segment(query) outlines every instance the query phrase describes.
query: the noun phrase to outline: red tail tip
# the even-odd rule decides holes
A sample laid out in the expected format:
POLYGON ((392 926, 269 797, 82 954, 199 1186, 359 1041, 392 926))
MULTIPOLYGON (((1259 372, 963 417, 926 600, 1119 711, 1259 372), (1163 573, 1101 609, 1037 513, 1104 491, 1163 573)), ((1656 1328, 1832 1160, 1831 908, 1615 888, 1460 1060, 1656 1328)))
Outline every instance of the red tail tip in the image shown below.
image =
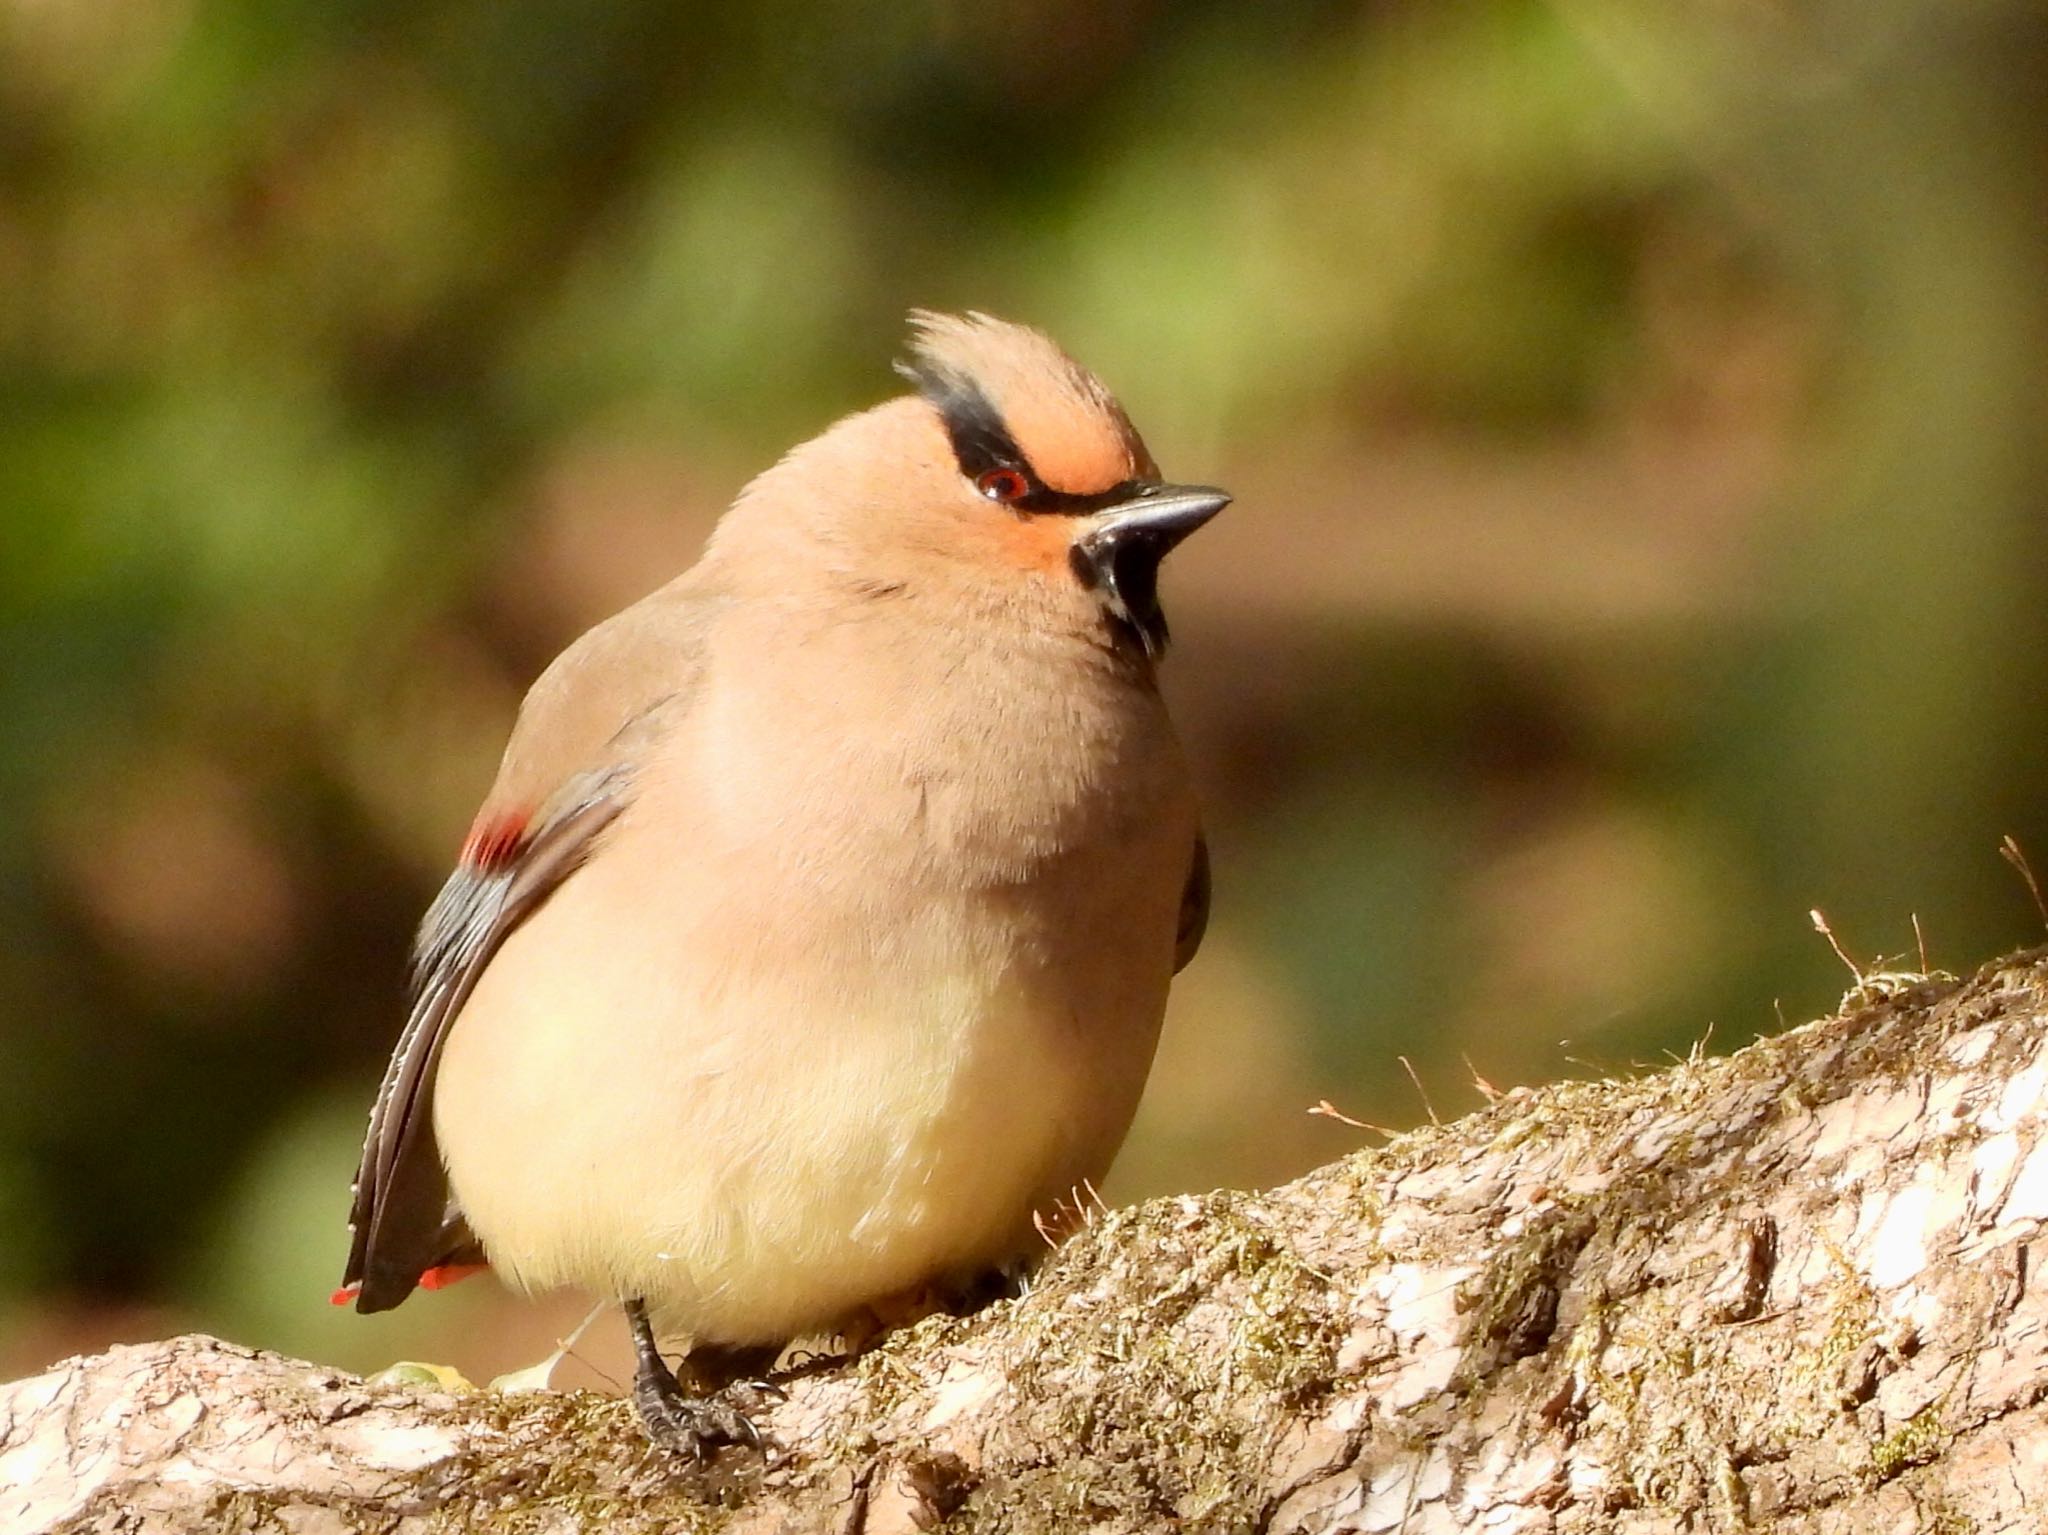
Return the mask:
POLYGON ((335 1306, 347 1306, 353 1303, 360 1289, 360 1283, 350 1283, 335 1290, 329 1297, 329 1304, 335 1306))
POLYGON ((487 1269, 488 1264, 448 1264, 428 1269, 421 1274, 419 1281, 420 1288, 431 1291, 447 1287, 487 1269))

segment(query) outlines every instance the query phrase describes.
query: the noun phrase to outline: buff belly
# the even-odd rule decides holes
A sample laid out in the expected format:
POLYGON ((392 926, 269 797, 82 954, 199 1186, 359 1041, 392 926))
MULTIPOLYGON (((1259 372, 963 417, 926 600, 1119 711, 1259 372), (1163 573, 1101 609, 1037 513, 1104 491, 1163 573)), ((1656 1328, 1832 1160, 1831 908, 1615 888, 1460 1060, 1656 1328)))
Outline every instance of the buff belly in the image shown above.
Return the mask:
POLYGON ((666 1328, 709 1342, 769 1342, 828 1326, 866 1302, 1008 1261, 1036 1244, 1031 1217, 1084 1178, 1100 1178, 1130 1122, 1156 1037, 1166 984, 1077 999, 1066 982, 978 939, 973 912, 932 913, 891 930, 886 954, 853 949, 840 962, 793 964, 706 936, 635 950, 621 936, 650 929, 617 921, 593 868, 513 935, 494 959, 448 1040, 435 1097, 435 1129, 457 1198, 498 1271, 521 1288, 573 1285, 618 1298, 645 1296, 666 1328), (1096 1048, 1076 1048, 1075 1024, 1086 1010, 1096 1048))

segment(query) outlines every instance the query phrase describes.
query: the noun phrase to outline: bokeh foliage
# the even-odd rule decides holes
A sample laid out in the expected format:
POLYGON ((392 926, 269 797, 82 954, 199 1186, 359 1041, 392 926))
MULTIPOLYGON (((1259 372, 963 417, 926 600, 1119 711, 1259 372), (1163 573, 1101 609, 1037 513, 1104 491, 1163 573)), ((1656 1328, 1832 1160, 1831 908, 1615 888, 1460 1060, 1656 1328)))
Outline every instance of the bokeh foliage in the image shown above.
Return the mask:
POLYGON ((2048 16, 2027 3, 1509 0, 1441 5, 1012 0, 989 6, 530 0, 0 0, 0 1246, 0 1357, 18 1366, 126 1331, 190 1324, 364 1363, 435 1323, 325 1315, 356 1131, 397 1020, 403 947, 481 788, 524 682, 574 632, 682 565, 745 475, 837 413, 880 396, 909 305, 976 306, 1046 325, 1117 386, 1171 472, 1230 483, 1241 501, 1168 575, 1179 645, 1170 684, 1211 802, 1219 903, 1208 952, 1182 982, 1155 1089, 1113 1193, 1279 1177, 1346 1149, 1356 1134, 1300 1112, 1319 1097, 1384 1124, 1423 1113, 1400 1053, 1444 1112, 1474 1102, 1473 1086, 1625 1065, 1826 1006, 1848 978, 1805 925, 1818 905, 1861 959, 1909 952, 1914 911, 1952 968, 2028 938, 2033 915, 1993 848, 2010 832, 2048 861, 2043 413, 2048 16))

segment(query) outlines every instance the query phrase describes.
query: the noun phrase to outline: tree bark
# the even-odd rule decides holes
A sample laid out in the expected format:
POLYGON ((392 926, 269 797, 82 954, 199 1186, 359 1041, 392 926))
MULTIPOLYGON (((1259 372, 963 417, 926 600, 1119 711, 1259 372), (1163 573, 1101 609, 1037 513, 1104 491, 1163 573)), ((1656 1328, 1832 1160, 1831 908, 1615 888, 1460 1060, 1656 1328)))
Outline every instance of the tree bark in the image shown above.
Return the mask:
POLYGON ((2030 1249, 2048 1221, 2048 957, 2039 951, 1990 966, 1973 978, 1873 977, 1832 1018, 1636 1080, 1518 1089, 1469 1119, 1408 1134, 1270 1192, 1177 1197, 1100 1217, 1050 1260, 1026 1296, 966 1319, 928 1318, 853 1361, 795 1376, 759 1420, 782 1458, 729 1449, 700 1469, 649 1450, 624 1403, 589 1394, 462 1392, 381 1387, 323 1368, 194 1336, 77 1359, 0 1390, 0 1529, 15 1535, 80 1532, 837 1531, 1244 1531, 1989 1532, 2039 1529, 2048 1494, 2048 1300, 2030 1249))

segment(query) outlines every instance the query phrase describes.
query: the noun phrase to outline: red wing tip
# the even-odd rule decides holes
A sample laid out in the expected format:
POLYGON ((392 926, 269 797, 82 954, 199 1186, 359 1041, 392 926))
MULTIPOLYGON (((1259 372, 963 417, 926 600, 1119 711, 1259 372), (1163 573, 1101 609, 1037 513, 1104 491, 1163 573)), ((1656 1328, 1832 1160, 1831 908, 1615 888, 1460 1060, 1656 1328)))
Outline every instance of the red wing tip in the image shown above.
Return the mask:
POLYGON ((431 1291, 442 1289, 482 1272, 487 1268, 488 1264, 450 1264, 437 1266, 424 1271, 419 1278, 419 1288, 431 1291))
POLYGON ((360 1291, 360 1282, 345 1285, 332 1292, 329 1298, 329 1304, 338 1307, 351 1305, 360 1291))
POLYGON ((521 808, 500 812, 490 812, 480 815, 472 827, 461 852, 461 861, 481 873, 494 872, 512 863, 524 838, 532 813, 521 808))

